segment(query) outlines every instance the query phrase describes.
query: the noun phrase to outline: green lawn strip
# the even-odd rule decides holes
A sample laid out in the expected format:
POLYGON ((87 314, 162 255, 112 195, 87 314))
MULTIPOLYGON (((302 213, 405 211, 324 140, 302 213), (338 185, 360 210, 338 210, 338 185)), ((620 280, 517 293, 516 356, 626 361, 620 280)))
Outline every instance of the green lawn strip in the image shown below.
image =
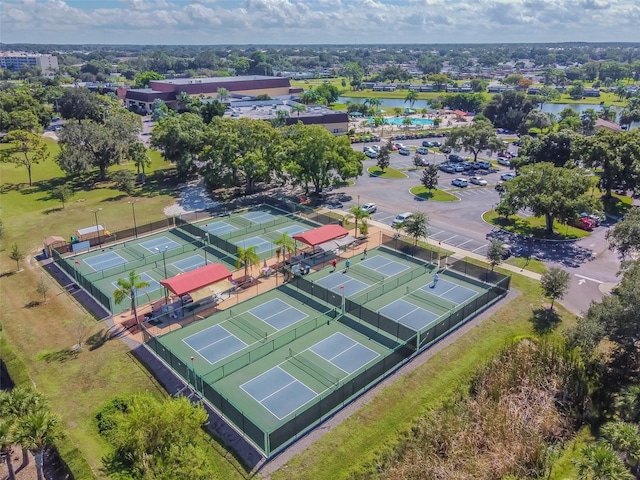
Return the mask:
POLYGON ((564 448, 561 455, 554 463, 549 476, 549 480, 562 480, 578 478, 578 472, 576 466, 573 461, 578 458, 580 449, 586 444, 591 443, 595 440, 591 433, 589 426, 583 426, 576 434, 574 438, 565 444, 564 448))
POLYGON ((351 180, 347 181, 335 181, 331 183, 332 187, 337 188, 351 186, 355 185, 355 181, 351 180))
POLYGON ((419 186, 412 187, 409 191, 411 194, 424 200, 429 200, 443 202, 448 202, 455 201, 459 200, 459 198, 447 192, 440 190, 428 190, 423 186, 421 185, 419 186))
POLYGON ((545 264, 539 260, 532 258, 528 259, 525 257, 512 257, 505 262, 507 264, 526 269, 540 274, 544 274, 547 270, 547 268, 545 264))
POLYGON ((524 218, 517 216, 511 216, 505 219, 492 210, 484 213, 482 218, 488 223, 511 233, 525 236, 532 235, 536 238, 543 238, 559 240, 570 240, 582 238, 589 236, 590 232, 556 222, 554 222, 554 233, 550 238, 545 232, 545 221, 544 217, 530 217, 524 218))
MULTIPOLYGON (((271 476, 272 480, 282 480, 292 478, 312 480, 347 478, 355 472, 369 472, 382 452, 390 452, 417 418, 451 398, 458 389, 465 388, 470 378, 479 366, 487 361, 509 342, 518 337, 531 335, 533 331, 531 320, 534 311, 540 308, 545 300, 541 295, 538 283, 534 280, 514 274, 511 285, 522 292, 519 298, 503 306, 494 314, 454 343, 436 354, 425 363, 384 389, 370 402, 337 427, 320 438, 311 448, 294 458, 283 468, 271 476)), ((563 318, 573 318, 560 308, 563 318)))
POLYGON ((380 168, 376 166, 372 166, 367 169, 368 173, 376 177, 392 179, 397 179, 408 178, 408 176, 402 172, 398 170, 391 167, 387 167, 383 172, 380 168))
POLYGON ((612 197, 607 199, 608 198, 601 198, 603 205, 605 213, 618 217, 622 217, 629 209, 633 204, 633 199, 628 196, 612 193, 612 197))

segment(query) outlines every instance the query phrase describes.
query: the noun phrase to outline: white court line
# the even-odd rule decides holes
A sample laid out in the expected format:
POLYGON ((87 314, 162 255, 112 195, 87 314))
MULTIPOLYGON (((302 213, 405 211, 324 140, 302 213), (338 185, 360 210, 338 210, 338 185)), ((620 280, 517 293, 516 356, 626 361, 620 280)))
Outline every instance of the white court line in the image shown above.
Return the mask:
MULTIPOLYGON (((258 401, 261 403, 265 400, 271 397, 277 393, 281 391, 291 385, 297 382, 300 383, 293 377, 291 377, 292 379, 293 380, 286 385, 268 395, 260 400, 258 401)), ((265 408, 269 409, 266 407, 265 407, 265 408)))

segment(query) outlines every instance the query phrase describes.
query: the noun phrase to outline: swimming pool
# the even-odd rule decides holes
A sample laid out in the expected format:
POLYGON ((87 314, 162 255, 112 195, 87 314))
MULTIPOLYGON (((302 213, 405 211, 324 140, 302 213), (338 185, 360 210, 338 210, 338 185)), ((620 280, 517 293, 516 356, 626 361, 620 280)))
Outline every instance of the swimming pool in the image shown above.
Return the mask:
MULTIPOLYGON (((385 117, 385 121, 387 125, 403 125, 404 118, 400 117, 385 117)), ((412 125, 432 125, 434 120, 429 119, 419 118, 411 118, 412 125)), ((369 123, 373 124, 374 122, 372 118, 368 118, 369 123)))

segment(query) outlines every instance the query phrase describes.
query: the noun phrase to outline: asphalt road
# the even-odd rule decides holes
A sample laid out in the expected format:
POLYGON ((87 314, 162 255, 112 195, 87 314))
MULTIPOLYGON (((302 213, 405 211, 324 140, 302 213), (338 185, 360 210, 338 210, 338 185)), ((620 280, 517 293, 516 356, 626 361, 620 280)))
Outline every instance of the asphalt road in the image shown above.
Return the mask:
MULTIPOLYGON (((493 188, 500 178, 501 174, 509 171, 508 166, 482 176, 490 185, 483 187, 454 188, 450 183, 453 178, 478 174, 474 172, 450 174, 440 171, 439 187, 457 196, 461 200, 454 202, 438 202, 424 201, 409 193, 410 188, 419 184, 421 171, 405 171, 412 166, 413 151, 411 156, 402 156, 395 152, 391 155, 391 166, 403 171, 408 175, 408 179, 385 179, 368 175, 365 169, 376 164, 374 159, 368 159, 364 162, 365 174, 352 186, 334 190, 331 195, 341 199, 345 209, 353 205, 371 202, 376 203, 378 210, 371 217, 376 220, 389 225, 397 214, 408 211, 424 211, 430 219, 429 238, 485 256, 490 239, 496 238, 513 246, 515 256, 531 256, 550 266, 561 266, 572 274, 571 289, 561 303, 574 313, 581 314, 587 310, 591 302, 600 300, 606 291, 619 280, 616 275, 621 264, 615 253, 609 250, 605 235, 612 223, 605 222, 588 237, 575 242, 553 242, 531 241, 497 230, 481 219, 483 213, 494 208, 500 197, 493 188)), ((444 154, 432 153, 422 156, 430 162, 440 163, 446 160, 444 154)), ((423 140, 400 140, 404 145, 419 146, 423 140)), ((353 144, 354 149, 361 151, 368 143, 353 144)), ((463 158, 471 155, 458 152, 463 158)), ((478 158, 492 158, 481 154, 478 158)))

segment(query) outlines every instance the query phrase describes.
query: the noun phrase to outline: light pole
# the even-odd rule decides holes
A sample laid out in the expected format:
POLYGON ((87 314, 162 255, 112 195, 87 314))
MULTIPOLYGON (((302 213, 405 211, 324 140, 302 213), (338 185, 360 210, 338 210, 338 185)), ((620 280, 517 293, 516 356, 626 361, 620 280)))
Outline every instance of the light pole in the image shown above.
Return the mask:
POLYGON ((207 235, 206 233, 202 238, 203 242, 203 247, 205 258, 205 265, 208 265, 207 252, 207 244, 208 240, 207 235))
POLYGON ((101 246, 101 239, 100 232, 99 228, 98 221, 97 213, 102 210, 102 208, 98 208, 95 210, 90 210, 94 213, 96 230, 97 234, 98 234, 99 246, 101 246))
POLYGON ((132 208, 133 219, 134 225, 134 233, 136 239, 137 237, 137 227, 135 211, 135 203, 139 200, 134 200, 136 201, 128 201, 132 208))
MULTIPOLYGON (((162 253, 162 255, 165 281, 167 279, 166 258, 166 253, 168 249, 168 246, 165 246, 164 250, 161 251, 158 247, 155 247, 155 249, 158 253, 162 253)), ((165 292, 165 305, 169 304, 168 303, 168 292, 166 287, 164 288, 165 292)))

